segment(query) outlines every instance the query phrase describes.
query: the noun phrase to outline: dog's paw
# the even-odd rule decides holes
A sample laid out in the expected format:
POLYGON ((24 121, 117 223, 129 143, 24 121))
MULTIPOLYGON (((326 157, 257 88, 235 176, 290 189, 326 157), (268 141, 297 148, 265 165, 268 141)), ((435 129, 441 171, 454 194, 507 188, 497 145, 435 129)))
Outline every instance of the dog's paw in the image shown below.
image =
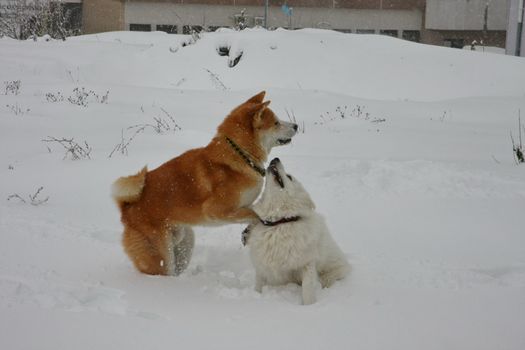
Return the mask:
POLYGON ((314 298, 312 299, 304 299, 303 301, 303 305, 311 305, 315 303, 316 303, 316 299, 314 298))

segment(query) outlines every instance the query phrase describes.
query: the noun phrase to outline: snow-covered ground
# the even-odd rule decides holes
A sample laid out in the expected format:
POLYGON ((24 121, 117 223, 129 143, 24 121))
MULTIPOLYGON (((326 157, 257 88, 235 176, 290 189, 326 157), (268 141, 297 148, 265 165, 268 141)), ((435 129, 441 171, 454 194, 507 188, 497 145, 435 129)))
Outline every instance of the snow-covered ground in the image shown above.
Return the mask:
POLYGON ((525 349, 525 167, 514 163, 509 131, 517 138, 518 109, 525 120, 525 59, 421 45, 381 36, 355 35, 316 30, 284 31, 255 31, 206 33, 197 43, 184 46, 190 37, 155 33, 112 33, 79 37, 62 42, 0 40, 0 83, 20 81, 18 93, 15 84, 0 85, 0 349, 396 349, 525 349), (119 214, 109 195, 109 186, 117 177, 135 172, 147 163, 152 168, 190 148, 206 144, 225 115, 238 104, 264 89, 274 111, 284 119, 292 112, 303 129, 290 145, 272 151, 309 191, 354 269, 349 278, 320 293, 318 304, 301 306, 299 286, 269 287, 260 294, 254 291, 254 272, 240 239, 241 225, 197 229, 196 251, 188 270, 180 277, 153 277, 137 273, 121 249, 119 214), (41 141, 52 138, 72 138, 85 148, 84 140, 91 148, 90 159, 72 160, 58 143, 41 141), (140 125, 155 124, 154 117, 167 123, 168 130, 159 134, 150 126, 140 132, 140 125), (124 156, 119 150, 108 157, 116 145, 133 137, 124 156), (31 205, 28 197, 43 187, 35 201, 49 199, 40 205, 31 205), (74 89, 94 90, 86 99, 79 98, 74 89), (230 57, 217 55, 219 46, 229 47, 230 57), (242 50, 243 56, 234 68, 227 66, 242 50))

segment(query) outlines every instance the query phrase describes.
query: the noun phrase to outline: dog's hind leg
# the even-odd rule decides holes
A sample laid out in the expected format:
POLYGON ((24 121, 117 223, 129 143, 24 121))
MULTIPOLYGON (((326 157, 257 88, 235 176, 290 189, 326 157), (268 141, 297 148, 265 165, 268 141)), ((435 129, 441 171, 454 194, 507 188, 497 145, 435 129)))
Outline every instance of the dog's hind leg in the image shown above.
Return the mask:
POLYGON ((125 251, 138 270, 144 273, 152 275, 165 275, 169 272, 167 268, 169 263, 166 248, 165 240, 162 239, 154 241, 140 231, 126 227, 124 231, 122 242, 125 251))
POLYGON ((325 271, 319 272, 319 279, 323 288, 327 288, 333 285, 336 281, 344 278, 350 271, 350 265, 346 261, 342 261, 336 265, 325 271))
POLYGON ((187 267, 191 259, 192 254, 195 240, 193 230, 189 227, 178 227, 173 234, 173 247, 172 251, 174 260, 173 261, 173 274, 178 275, 184 271, 187 267))
POLYGON ((319 281, 317 272, 315 262, 310 262, 303 268, 302 275, 302 299, 304 305, 308 305, 312 304, 316 302, 316 291, 319 285, 319 281))

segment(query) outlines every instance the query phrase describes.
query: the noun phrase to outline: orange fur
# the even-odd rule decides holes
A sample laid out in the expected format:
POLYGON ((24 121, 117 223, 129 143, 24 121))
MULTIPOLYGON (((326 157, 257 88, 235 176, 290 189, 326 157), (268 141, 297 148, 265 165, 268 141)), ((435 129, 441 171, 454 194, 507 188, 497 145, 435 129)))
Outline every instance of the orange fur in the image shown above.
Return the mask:
POLYGON ((226 137, 230 138, 260 166, 262 167, 268 156, 260 138, 275 127, 277 119, 272 111, 267 108, 269 101, 262 103, 265 93, 261 92, 236 108, 227 116, 219 127, 215 136, 207 146, 190 150, 150 171, 145 168, 138 174, 118 179, 113 186, 113 195, 121 211, 121 220, 124 226, 123 244, 126 252, 138 270, 148 274, 170 274, 169 264, 173 259, 174 244, 181 241, 192 225, 210 225, 234 222, 248 222, 258 218, 250 206, 258 194, 262 185, 262 177, 252 169, 226 141, 226 137))

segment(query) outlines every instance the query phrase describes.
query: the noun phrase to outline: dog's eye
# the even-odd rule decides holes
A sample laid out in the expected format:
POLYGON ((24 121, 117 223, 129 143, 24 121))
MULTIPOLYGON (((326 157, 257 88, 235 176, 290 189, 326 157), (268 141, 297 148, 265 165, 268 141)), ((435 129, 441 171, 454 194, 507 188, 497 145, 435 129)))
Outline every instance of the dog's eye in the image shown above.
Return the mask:
POLYGON ((279 121, 277 121, 273 124, 276 126, 279 126, 280 125, 279 121))
POLYGON ((290 179, 290 181, 294 182, 293 181, 292 176, 291 177, 288 173, 286 176, 290 179))

